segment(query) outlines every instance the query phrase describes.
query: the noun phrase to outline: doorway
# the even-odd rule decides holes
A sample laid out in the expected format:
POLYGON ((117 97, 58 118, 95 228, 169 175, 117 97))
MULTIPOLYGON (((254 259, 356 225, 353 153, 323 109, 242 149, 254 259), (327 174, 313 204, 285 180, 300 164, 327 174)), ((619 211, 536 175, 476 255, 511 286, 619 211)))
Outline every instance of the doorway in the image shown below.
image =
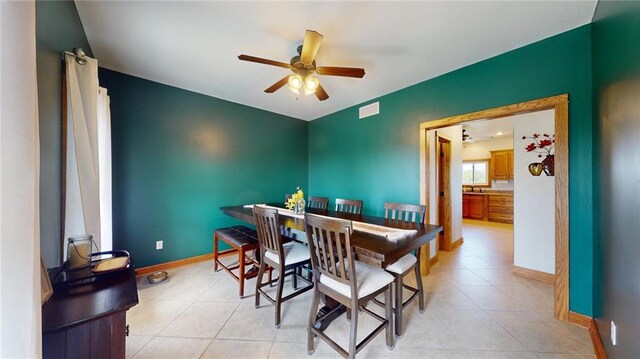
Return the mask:
MULTIPOLYGON (((420 187, 421 203, 427 205, 427 218, 430 218, 430 205, 432 196, 440 196, 437 192, 433 194, 429 181, 429 170, 432 159, 428 151, 429 146, 427 133, 430 131, 482 119, 493 119, 550 109, 554 109, 555 149, 555 210, 554 214, 555 232, 555 258, 554 299, 554 315, 558 320, 569 320, 569 260, 568 255, 569 239, 568 176, 568 94, 555 96, 451 117, 438 120, 425 122, 420 125, 420 187)), ((422 250, 426 257, 422 259, 422 263, 429 263, 430 257, 430 250, 422 250)), ((442 248, 446 248, 446 244, 451 245, 444 236, 442 248)), ((447 215, 442 219, 447 222, 447 215)))

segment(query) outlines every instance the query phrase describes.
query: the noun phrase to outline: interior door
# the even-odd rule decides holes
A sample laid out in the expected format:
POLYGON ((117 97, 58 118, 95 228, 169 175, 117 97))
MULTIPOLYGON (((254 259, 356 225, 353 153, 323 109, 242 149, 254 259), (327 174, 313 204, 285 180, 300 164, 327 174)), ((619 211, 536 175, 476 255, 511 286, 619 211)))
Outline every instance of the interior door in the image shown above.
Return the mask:
POLYGON ((438 136, 437 156, 438 160, 437 172, 438 180, 437 192, 438 198, 438 223, 443 226, 443 230, 439 235, 438 243, 441 250, 450 251, 451 243, 451 199, 450 176, 450 168, 451 144, 449 140, 438 136))

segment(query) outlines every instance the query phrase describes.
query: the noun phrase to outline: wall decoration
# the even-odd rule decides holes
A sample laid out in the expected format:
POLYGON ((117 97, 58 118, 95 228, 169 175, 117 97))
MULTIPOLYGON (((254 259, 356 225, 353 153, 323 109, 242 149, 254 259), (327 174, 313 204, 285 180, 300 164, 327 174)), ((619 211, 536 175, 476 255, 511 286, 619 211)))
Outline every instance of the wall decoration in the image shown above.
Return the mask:
POLYGON ((539 176, 542 172, 543 171, 543 167, 542 163, 536 162, 538 163, 532 163, 528 165, 528 169, 532 176, 539 176))
POLYGON ((539 163, 531 163, 528 167, 531 174, 535 176, 540 175, 540 168, 544 171, 547 176, 554 176, 555 170, 554 162, 555 144, 555 134, 541 134, 535 133, 531 136, 523 136, 522 139, 525 140, 529 139, 533 141, 524 148, 528 152, 533 152, 537 153, 539 158, 546 157, 539 163))

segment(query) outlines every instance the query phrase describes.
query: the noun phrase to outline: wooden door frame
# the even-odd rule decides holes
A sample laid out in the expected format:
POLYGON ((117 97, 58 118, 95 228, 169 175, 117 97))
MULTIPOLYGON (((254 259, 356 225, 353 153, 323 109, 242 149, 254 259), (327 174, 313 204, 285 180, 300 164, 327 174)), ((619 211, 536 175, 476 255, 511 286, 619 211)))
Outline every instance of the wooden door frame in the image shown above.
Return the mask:
MULTIPOLYGON (((427 206, 426 218, 429 218, 429 160, 427 131, 457 125, 467 122, 482 119, 492 119, 545 110, 554 109, 555 125, 555 263, 554 302, 554 317, 559 320, 568 321, 569 315, 569 150, 568 145, 569 115, 569 104, 568 93, 514 104, 420 123, 420 195, 421 203, 427 206)), ((430 248, 428 244, 421 252, 422 273, 429 273, 430 248)))
MULTIPOLYGON (((436 151, 436 193, 441 192, 440 179, 441 173, 444 173, 445 178, 445 196, 439 196, 438 194, 436 203, 439 210, 440 206, 440 202, 444 200, 443 208, 451 207, 451 183, 450 179, 451 175, 450 171, 451 141, 437 133, 436 134, 436 141, 437 145, 435 149, 436 151), (448 143, 448 154, 443 157, 443 156, 437 154, 442 152, 442 143, 448 143), (443 165, 443 158, 447 158, 447 166, 443 165)), ((444 223, 438 223, 443 226, 443 234, 439 239, 437 250, 451 251, 452 247, 451 226, 452 228, 451 212, 444 211, 444 223)), ((440 212, 438 212, 438 219, 440 219, 440 212)))

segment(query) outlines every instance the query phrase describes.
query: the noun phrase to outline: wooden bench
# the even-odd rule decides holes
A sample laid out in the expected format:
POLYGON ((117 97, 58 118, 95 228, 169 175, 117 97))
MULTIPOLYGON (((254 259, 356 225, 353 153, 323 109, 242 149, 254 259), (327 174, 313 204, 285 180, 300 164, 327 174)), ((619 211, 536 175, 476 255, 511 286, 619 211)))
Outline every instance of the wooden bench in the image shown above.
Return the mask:
MULTIPOLYGON (((245 226, 234 226, 216 229, 214 232, 214 270, 219 272, 219 266, 232 276, 239 284, 239 294, 240 298, 244 298, 244 285, 246 280, 257 276, 258 270, 253 265, 259 266, 259 262, 254 258, 247 257, 247 253, 253 250, 259 251, 259 244, 256 230, 251 229, 245 226), (238 252, 238 263, 234 265, 230 266, 225 265, 219 261, 219 239, 233 248, 226 252, 229 253, 238 252), (252 266, 247 273, 246 269, 247 265, 252 266), (238 276, 232 271, 238 270, 238 276)), ((271 282, 271 271, 269 268, 268 273, 268 278, 271 282)), ((255 258, 260 258, 256 254, 255 258)))

